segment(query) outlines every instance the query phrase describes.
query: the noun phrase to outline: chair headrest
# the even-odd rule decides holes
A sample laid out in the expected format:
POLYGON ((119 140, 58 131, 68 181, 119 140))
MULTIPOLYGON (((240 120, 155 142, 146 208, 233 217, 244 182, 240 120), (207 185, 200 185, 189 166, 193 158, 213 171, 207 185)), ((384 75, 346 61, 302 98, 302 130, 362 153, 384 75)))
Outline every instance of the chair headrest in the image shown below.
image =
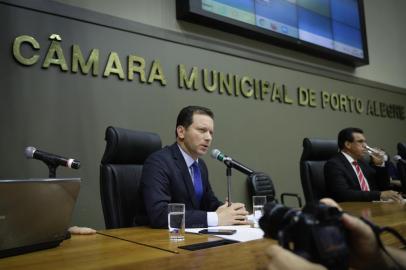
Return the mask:
POLYGON ((303 141, 303 150, 301 158, 301 160, 306 160, 321 161, 330 159, 332 156, 338 152, 338 145, 336 140, 319 139, 309 138, 305 138, 303 141))
POLYGON ((104 164, 143 164, 146 158, 152 153, 160 149, 161 149, 161 141, 159 135, 154 133, 139 131, 137 131, 109 126, 106 130, 105 138, 106 142, 106 148, 101 163, 104 164))
POLYGON ((399 155, 403 158, 401 159, 406 159, 406 143, 403 143, 399 142, 397 146, 398 154, 399 155))

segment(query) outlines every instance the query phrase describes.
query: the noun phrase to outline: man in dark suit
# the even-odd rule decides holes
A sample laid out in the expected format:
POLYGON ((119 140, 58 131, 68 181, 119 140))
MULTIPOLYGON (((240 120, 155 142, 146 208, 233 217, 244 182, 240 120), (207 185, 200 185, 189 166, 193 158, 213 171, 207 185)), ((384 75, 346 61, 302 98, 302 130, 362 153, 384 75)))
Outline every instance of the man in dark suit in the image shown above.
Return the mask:
POLYGON ((338 135, 338 144, 340 151, 325 164, 324 170, 327 188, 330 197, 339 202, 346 201, 363 201, 386 200, 403 201, 399 193, 391 190, 381 191, 388 188, 390 180, 383 156, 378 154, 371 154, 371 165, 364 161, 363 157, 366 153, 366 140, 362 130, 358 128, 347 128, 340 131, 338 135))
POLYGON ((208 177, 208 171, 205 163, 200 157, 207 153, 213 137, 214 124, 212 110, 197 106, 189 106, 182 109, 177 117, 176 130, 176 142, 152 154, 144 163, 141 182, 144 201, 150 225, 156 228, 168 227, 167 211, 168 203, 184 203, 186 208, 185 221, 185 227, 202 227, 239 224, 247 224, 246 218, 247 212, 243 204, 239 203, 232 203, 229 207, 227 202, 223 204, 217 199, 212 190, 208 177))

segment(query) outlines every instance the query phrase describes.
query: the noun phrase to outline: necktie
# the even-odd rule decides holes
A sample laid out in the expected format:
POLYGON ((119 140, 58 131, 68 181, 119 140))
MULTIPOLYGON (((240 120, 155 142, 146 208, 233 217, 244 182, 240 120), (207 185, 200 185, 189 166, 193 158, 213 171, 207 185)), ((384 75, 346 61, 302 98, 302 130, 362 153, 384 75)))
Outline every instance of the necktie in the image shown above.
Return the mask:
POLYGON ((354 164, 357 174, 357 175, 359 182, 362 191, 369 191, 369 188, 367 184, 366 180, 362 172, 360 167, 356 161, 353 161, 353 166, 354 164))
POLYGON ((195 192, 197 199, 198 202, 200 203, 203 193, 203 189, 201 175, 200 169, 197 162, 195 161, 191 166, 193 174, 193 179, 195 192))

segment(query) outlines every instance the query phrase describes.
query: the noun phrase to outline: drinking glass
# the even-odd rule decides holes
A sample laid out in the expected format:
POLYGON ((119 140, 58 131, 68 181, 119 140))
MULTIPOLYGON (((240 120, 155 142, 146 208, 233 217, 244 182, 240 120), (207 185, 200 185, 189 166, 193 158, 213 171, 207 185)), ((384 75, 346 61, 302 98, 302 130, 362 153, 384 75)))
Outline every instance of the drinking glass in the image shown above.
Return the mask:
POLYGON ((258 222, 261 217, 262 217, 263 213, 263 209, 266 202, 267 201, 266 196, 254 196, 252 197, 253 207, 254 226, 255 227, 259 227, 258 222))
POLYGON ((185 206, 184 204, 176 203, 171 203, 169 204, 168 205, 168 222, 169 236, 170 240, 179 241, 184 240, 185 234, 185 206))

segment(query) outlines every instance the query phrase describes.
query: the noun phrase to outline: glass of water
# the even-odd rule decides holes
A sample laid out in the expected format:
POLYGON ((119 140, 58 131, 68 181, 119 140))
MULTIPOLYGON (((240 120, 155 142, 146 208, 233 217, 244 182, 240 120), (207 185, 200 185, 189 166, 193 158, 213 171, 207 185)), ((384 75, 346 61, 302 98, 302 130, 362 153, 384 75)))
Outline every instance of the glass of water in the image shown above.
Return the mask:
POLYGON ((169 236, 170 240, 172 240, 179 241, 184 240, 185 234, 185 206, 184 204, 176 203, 172 203, 168 204, 168 222, 169 236))
POLYGON ((266 196, 254 196, 252 197, 253 207, 254 226, 255 227, 259 227, 258 220, 262 217, 263 213, 263 208, 267 201, 266 196))

